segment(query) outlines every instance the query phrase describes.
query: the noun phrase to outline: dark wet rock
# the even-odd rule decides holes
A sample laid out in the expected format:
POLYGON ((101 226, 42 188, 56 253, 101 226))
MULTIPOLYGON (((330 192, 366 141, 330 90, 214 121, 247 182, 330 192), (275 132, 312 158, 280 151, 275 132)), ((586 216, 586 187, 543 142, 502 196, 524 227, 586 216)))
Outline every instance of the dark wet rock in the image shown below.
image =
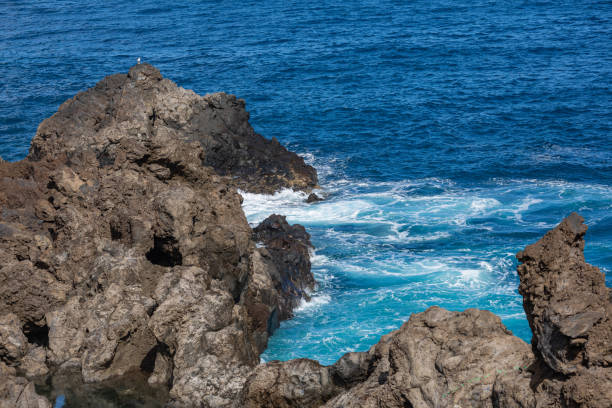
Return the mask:
POLYGON ((327 367, 306 359, 283 362, 271 362, 257 367, 247 382, 235 406, 258 407, 424 407, 612 407, 612 367, 610 309, 610 291, 601 272, 585 262, 583 253, 586 228, 580 215, 573 214, 535 243, 516 256, 522 263, 518 268, 526 313, 534 333, 532 347, 515 337, 503 325, 498 317, 489 312, 472 309, 461 312, 452 312, 435 307, 414 315, 399 329, 386 335, 366 353, 347 353, 333 365, 327 367))
MULTIPOLYGON (((266 324, 275 324, 290 314, 290 309, 305 292, 285 288, 289 281, 298 289, 312 285, 305 230, 283 224, 285 237, 276 240, 292 246, 288 257, 274 252, 275 240, 270 241, 271 250, 257 249, 234 185, 251 191, 267 191, 288 187, 306 190, 316 184, 316 174, 298 156, 252 132, 243 102, 222 93, 201 97, 162 78, 156 69, 143 63, 131 69, 128 75, 113 75, 63 104, 57 113, 40 125, 27 158, 17 163, 0 162, 0 321, 0 362, 18 374, 31 377, 74 368, 85 383, 98 383, 142 372, 149 383, 168 388, 171 406, 228 406, 259 359, 271 330, 259 330, 259 319, 267 313, 266 324), (279 277, 292 273, 289 263, 295 261, 298 273, 278 282, 279 277)), ((14 384, 30 387, 23 377, 14 384)))
POLYGON ((308 293, 314 291, 315 281, 311 271, 309 251, 312 247, 310 236, 300 224, 290 225, 284 216, 274 214, 267 218, 254 228, 254 240, 264 245, 260 250, 261 255, 270 260, 275 268, 268 268, 277 290, 280 295, 279 302, 279 314, 281 321, 292 316, 292 309, 298 305, 303 299, 309 299, 308 293))
POLYGON ((312 203, 316 202, 323 201, 323 198, 319 197, 316 193, 311 193, 307 198, 306 202, 308 203, 312 203))
POLYGON ((267 338, 279 327, 280 321, 291 318, 293 308, 297 306, 301 301, 310 299, 308 293, 314 289, 315 281, 310 269, 309 249, 311 248, 310 236, 301 225, 289 225, 284 216, 272 215, 257 226, 253 232, 253 238, 258 244, 251 257, 252 279, 242 297, 244 304, 249 315, 250 328, 258 353, 263 352, 267 345, 267 338))

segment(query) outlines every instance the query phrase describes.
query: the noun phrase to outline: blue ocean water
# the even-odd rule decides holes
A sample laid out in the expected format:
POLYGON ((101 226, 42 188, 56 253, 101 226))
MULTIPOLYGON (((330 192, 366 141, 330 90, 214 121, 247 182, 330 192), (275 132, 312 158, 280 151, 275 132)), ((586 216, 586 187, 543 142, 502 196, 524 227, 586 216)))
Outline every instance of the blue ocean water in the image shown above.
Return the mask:
POLYGON ((477 307, 494 311, 514 333, 529 342, 531 336, 518 295, 515 253, 534 241, 572 211, 580 211, 590 228, 587 237, 586 258, 605 272, 612 287, 612 1, 441 1, 277 1, 255 2, 200 1, 181 4, 165 1, 0 1, 0 156, 10 161, 24 158, 37 125, 65 100, 111 73, 126 72, 138 57, 157 66, 164 75, 199 93, 226 91, 246 99, 254 128, 267 137, 275 137, 317 167, 328 201, 306 206, 299 194, 287 191, 269 197, 246 194, 245 209, 252 224, 274 211, 308 227, 314 244, 313 269, 320 283, 311 303, 305 304, 272 337, 264 360, 309 357, 329 364, 348 350, 366 350, 383 334, 399 326, 412 314, 434 304, 454 310, 477 307))

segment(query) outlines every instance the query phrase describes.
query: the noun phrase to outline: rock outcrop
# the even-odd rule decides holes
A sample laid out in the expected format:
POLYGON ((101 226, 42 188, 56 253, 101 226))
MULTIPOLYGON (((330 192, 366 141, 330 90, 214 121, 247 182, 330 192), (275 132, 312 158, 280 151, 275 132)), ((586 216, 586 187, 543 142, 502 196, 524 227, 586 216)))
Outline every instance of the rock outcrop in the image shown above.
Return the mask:
POLYGON ((306 200, 307 203, 315 203, 321 201, 323 201, 324 200, 315 193, 310 193, 306 200))
POLYGON ((198 143, 201 148, 200 164, 212 167, 219 175, 228 177, 227 182, 246 191, 257 193, 273 193, 281 188, 309 191, 318 184, 316 170, 305 163, 302 158, 286 149, 275 139, 269 140, 256 133, 248 122, 249 116, 243 100, 224 93, 218 93, 200 96, 192 91, 178 87, 174 82, 163 78, 157 69, 147 64, 133 66, 127 75, 121 74, 112 75, 99 82, 95 87, 78 95, 64 103, 56 114, 42 123, 31 145, 29 159, 35 161, 44 159, 51 160, 64 155, 71 158, 86 150, 96 155, 91 165, 103 168, 116 166, 124 161, 124 154, 145 165, 161 180, 172 178, 175 163, 162 161, 169 158, 147 157, 148 136, 153 130, 160 139, 198 143), (128 141, 133 144, 126 147, 128 141))
POLYGON ((519 291, 523 297, 524 308, 533 333, 532 348, 545 370, 544 376, 536 390, 546 390, 555 397, 559 395, 564 406, 604 407, 612 405, 612 290, 605 285, 605 275, 596 267, 586 263, 583 252, 585 243, 584 238, 587 228, 582 217, 573 213, 536 243, 516 255, 521 264, 517 269, 521 280, 519 291))
POLYGON ((451 312, 435 307, 414 315, 399 329, 385 336, 367 352, 347 353, 334 364, 326 367, 307 359, 268 363, 257 367, 246 384, 235 407, 415 407, 586 407, 591 408, 612 407, 612 355, 611 290, 605 286, 604 276, 597 268, 586 263, 583 256, 585 227, 580 216, 572 214, 535 244, 529 246, 517 255, 519 261, 520 291, 524 298, 525 310, 534 334, 532 349, 505 328, 498 317, 489 312, 472 309, 461 312, 451 312))
POLYGON ((461 312, 452 312, 432 306, 425 312, 414 315, 401 328, 382 337, 380 341, 366 353, 347 353, 332 366, 324 367, 313 361, 302 359, 284 363, 272 362, 258 367, 245 386, 241 401, 235 406, 256 407, 420 407, 491 406, 492 399, 500 397, 500 390, 506 390, 509 383, 528 389, 529 377, 526 370, 533 360, 529 346, 506 329, 498 317, 489 312, 472 309, 461 312))
POLYGON ((144 373, 151 385, 169 388, 171 406, 227 406, 243 386, 279 320, 288 317, 298 298, 307 296, 294 288, 311 288, 314 282, 309 269, 308 236, 302 228, 289 226, 282 220, 273 238, 267 232, 278 224, 267 220, 260 229, 271 249, 257 248, 235 187, 258 193, 289 187, 307 190, 316 185, 316 172, 294 154, 252 132, 243 101, 222 93, 201 97, 177 86, 148 64, 134 66, 127 75, 112 75, 62 105, 57 113, 40 125, 27 158, 17 163, 0 162, 0 355, 2 384, 17 383, 0 394, 4 401, 31 395, 30 382, 13 374, 35 377, 50 371, 77 370, 85 382, 97 383, 135 372, 144 373), (276 250, 276 241, 293 249, 286 255, 276 250))
POLYGON ((273 267, 267 268, 271 271, 276 290, 283 295, 280 299, 279 311, 280 321, 292 317, 292 311, 303 299, 310 300, 309 293, 315 288, 315 281, 310 269, 311 268, 309 250, 312 246, 310 242, 310 236, 302 225, 289 225, 284 216, 276 215, 271 215, 254 229, 254 240, 263 245, 265 249, 261 251, 264 257, 272 261, 273 267))

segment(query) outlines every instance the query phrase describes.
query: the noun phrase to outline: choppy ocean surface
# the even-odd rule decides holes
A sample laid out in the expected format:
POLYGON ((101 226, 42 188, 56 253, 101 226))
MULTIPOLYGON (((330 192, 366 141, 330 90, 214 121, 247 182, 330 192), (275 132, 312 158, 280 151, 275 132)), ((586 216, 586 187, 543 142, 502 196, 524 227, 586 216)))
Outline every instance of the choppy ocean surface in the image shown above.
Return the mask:
POLYGON ((528 342, 531 336, 518 292, 515 253, 534 241, 572 211, 580 211, 589 226, 585 258, 606 272, 608 285, 612 285, 612 1, 347 1, 340 4, 325 1, 195 2, 181 5, 161 0, 136 2, 0 1, 0 156, 9 161, 24 158, 38 124, 67 99, 111 73, 126 72, 138 57, 157 66, 164 75, 199 93, 225 91, 246 99, 253 127, 267 138, 276 137, 318 169, 326 201, 311 205, 303 203, 304 196, 287 190, 268 197, 245 194, 245 211, 252 224, 275 212, 306 226, 314 242, 313 270, 320 284, 310 303, 306 303, 273 335, 263 360, 309 357, 330 364, 347 351, 366 350, 383 334, 400 326, 409 316, 434 304, 454 310, 476 307, 494 311, 515 334, 528 342))

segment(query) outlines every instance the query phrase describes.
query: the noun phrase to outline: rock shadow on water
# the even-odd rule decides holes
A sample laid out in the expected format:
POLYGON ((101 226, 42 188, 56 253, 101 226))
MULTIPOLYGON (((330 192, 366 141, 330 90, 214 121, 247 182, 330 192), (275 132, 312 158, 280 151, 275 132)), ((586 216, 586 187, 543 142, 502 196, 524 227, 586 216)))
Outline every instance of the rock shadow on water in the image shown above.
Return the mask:
POLYGON ((36 383, 36 391, 50 400, 55 408, 88 408, 92 407, 101 408, 162 408, 168 400, 168 389, 161 387, 151 387, 147 382, 145 373, 136 372, 99 383, 83 383, 81 373, 75 369, 61 372, 39 379, 36 383))

